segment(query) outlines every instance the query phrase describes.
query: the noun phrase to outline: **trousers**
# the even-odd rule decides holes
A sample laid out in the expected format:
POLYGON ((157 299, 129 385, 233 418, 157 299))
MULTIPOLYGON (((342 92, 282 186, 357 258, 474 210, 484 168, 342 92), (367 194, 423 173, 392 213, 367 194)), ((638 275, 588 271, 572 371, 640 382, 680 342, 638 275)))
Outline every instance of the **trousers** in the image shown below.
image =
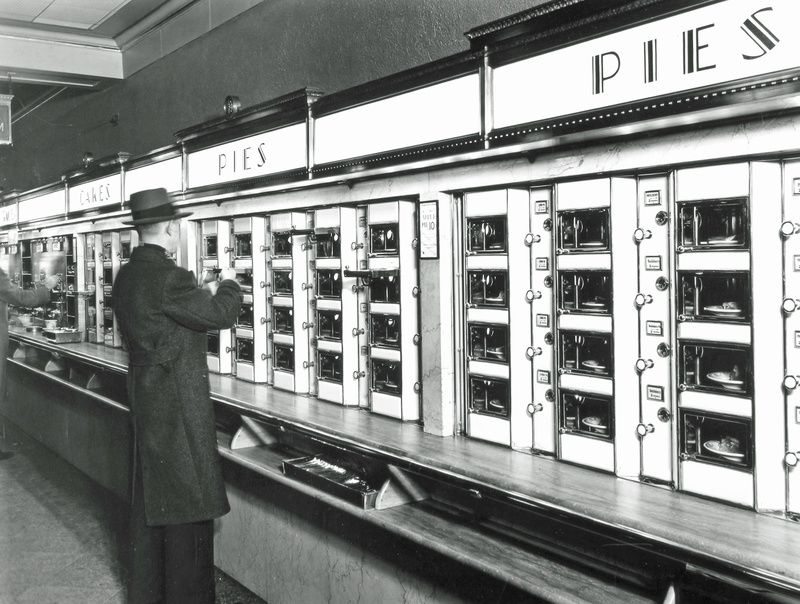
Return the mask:
POLYGON ((141 465, 136 463, 137 469, 133 487, 133 499, 130 512, 129 535, 128 604, 214 604, 215 596, 213 553, 213 520, 190 523, 158 526, 147 526, 141 475, 138 469, 141 465))

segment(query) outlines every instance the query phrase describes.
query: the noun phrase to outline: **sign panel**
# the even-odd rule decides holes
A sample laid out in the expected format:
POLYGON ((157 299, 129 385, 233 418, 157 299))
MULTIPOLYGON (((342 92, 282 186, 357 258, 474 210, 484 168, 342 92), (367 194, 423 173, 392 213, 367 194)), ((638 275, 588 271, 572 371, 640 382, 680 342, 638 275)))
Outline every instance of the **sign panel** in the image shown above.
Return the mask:
POLYGON ((188 169, 187 188, 193 188, 223 183, 305 168, 307 160, 307 140, 305 123, 300 123, 187 154, 188 169))
POLYGON ((106 206, 115 205, 121 206, 121 175, 117 173, 112 175, 77 185, 69 188, 69 212, 79 212, 106 206))
POLYGON ((420 259, 437 259, 439 255, 438 245, 439 241, 438 216, 438 201, 432 201, 428 202, 420 202, 419 207, 420 259))
POLYGON ((411 147, 468 135, 480 132, 480 90, 478 74, 472 74, 441 83, 323 116, 315 120, 315 142, 314 157, 316 165, 411 147))
POLYGON ((129 200, 131 194, 143 190, 162 187, 169 192, 180 191, 182 186, 182 165, 181 156, 172 158, 130 170, 125 173, 125 201, 129 200))
POLYGON ((13 98, 13 95, 0 95, 0 144, 12 144, 12 139, 11 102, 13 98))
POLYGON ((20 223, 24 223, 51 217, 62 215, 65 213, 65 192, 63 188, 56 191, 36 197, 27 199, 18 203, 18 219, 20 223))
POLYGON ((795 0, 727 0, 597 38, 496 68, 493 72, 494 124, 496 128, 553 119, 574 114, 782 71, 800 66, 800 39, 793 30, 800 17, 800 3, 795 0))
POLYGON ((17 203, 13 201, 13 203, 0 207, 0 226, 3 226, 17 223, 18 212, 17 203))

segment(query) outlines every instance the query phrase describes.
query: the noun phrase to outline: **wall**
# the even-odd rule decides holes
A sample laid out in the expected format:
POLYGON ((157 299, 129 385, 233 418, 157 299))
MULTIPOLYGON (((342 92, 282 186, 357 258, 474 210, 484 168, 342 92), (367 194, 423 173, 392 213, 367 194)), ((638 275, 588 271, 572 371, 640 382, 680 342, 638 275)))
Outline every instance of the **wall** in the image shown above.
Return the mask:
POLYGON ((58 180, 67 169, 78 165, 85 150, 100 158, 122 150, 137 155, 174 143, 173 132, 220 115, 224 97, 238 94, 245 108, 308 85, 333 92, 469 49, 463 31, 540 3, 544 0, 318 0, 265 0, 237 17, 116 84, 97 92, 68 91, 14 124, 14 147, 0 149, 0 188, 23 191, 58 180), (119 114, 118 126, 110 123, 113 114, 119 114))

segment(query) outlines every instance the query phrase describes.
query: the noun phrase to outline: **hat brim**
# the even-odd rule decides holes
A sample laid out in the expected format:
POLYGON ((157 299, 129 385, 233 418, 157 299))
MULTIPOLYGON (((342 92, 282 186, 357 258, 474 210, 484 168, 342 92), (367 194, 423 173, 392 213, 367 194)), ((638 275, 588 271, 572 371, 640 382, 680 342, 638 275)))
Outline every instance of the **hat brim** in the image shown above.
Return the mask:
POLYGON ((192 215, 192 212, 178 212, 171 216, 167 217, 153 217, 134 220, 122 221, 122 224, 127 225, 134 225, 151 224, 161 222, 167 222, 171 220, 182 218, 192 215))

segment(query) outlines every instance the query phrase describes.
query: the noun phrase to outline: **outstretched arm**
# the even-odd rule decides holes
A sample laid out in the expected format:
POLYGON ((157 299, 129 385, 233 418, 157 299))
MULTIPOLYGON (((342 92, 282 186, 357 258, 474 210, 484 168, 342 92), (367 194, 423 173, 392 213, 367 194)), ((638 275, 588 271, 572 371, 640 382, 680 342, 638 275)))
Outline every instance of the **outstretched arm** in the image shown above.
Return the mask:
POLYGON ((221 282, 215 295, 206 289, 198 287, 192 274, 188 271, 181 269, 172 272, 166 281, 163 298, 163 310, 165 314, 180 324, 197 331, 212 329, 223 329, 231 327, 237 319, 241 303, 239 284, 232 280, 225 280, 221 282))

